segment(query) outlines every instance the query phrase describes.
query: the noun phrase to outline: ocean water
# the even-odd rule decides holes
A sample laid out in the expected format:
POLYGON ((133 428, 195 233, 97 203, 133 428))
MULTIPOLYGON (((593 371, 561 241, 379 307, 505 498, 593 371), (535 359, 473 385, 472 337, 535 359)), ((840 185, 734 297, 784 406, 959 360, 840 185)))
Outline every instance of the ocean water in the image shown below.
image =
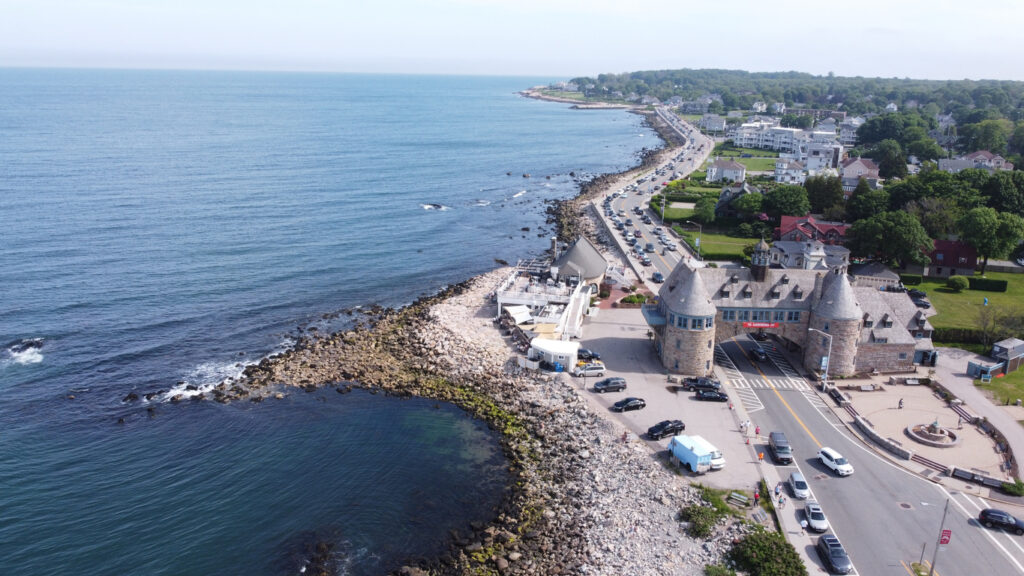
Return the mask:
POLYGON ((658 143, 637 117, 621 111, 582 111, 517 97, 514 91, 549 80, 528 78, 0 69, 0 460, 0 574, 295 574, 312 538, 332 542, 344 573, 374 574, 443 549, 448 531, 490 518, 508 483, 497 441, 487 429, 452 406, 361 393, 339 395, 331 389, 261 404, 167 403, 165 393, 147 404, 121 402, 126 394, 212 385, 293 342, 301 328, 344 328, 334 313, 369 304, 399 305, 493 267, 495 258, 511 261, 543 252, 553 231, 544 214, 547 203, 577 193, 572 171, 580 175, 616 171, 634 164, 641 149, 658 143))

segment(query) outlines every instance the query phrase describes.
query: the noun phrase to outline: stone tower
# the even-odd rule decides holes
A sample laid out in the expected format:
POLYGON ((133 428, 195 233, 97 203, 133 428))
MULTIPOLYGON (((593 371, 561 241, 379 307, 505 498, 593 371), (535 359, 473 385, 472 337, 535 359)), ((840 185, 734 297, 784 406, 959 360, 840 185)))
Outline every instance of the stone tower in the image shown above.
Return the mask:
POLYGON ((659 293, 666 324, 661 343, 661 356, 664 367, 672 371, 685 374, 702 376, 711 373, 713 359, 715 334, 714 320, 717 310, 711 300, 699 275, 700 269, 693 269, 681 263, 668 278, 659 293))
POLYGON ((751 259, 751 274, 754 280, 760 282, 764 281, 769 265, 769 256, 770 248, 763 238, 755 247, 751 259))
POLYGON ((846 376, 854 373, 857 350, 860 339, 863 312, 856 300, 853 289, 846 276, 838 270, 832 270, 823 279, 820 299, 812 308, 808 327, 815 329, 807 334, 804 361, 805 369, 820 371, 821 359, 829 353, 829 338, 824 336, 822 332, 831 335, 831 357, 828 364, 828 376, 846 376))

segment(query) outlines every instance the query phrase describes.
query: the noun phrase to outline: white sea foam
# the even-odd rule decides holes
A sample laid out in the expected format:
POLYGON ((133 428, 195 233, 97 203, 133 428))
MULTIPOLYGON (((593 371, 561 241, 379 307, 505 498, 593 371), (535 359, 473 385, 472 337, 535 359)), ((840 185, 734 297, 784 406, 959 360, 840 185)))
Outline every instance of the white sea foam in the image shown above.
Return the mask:
POLYGON ((441 204, 433 203, 428 204, 421 204, 421 207, 425 210, 433 210, 444 211, 451 210, 451 207, 441 204))
POLYGON ((525 194, 527 190, 523 190, 513 195, 512 198, 517 198, 525 194))
POLYGON ((7 365, 12 364, 25 365, 41 363, 44 357, 40 351, 44 342, 44 338, 25 338, 8 344, 6 350, 6 358, 3 359, 2 364, 7 365))
POLYGON ((491 204, 491 201, 479 199, 475 201, 474 206, 482 207, 487 206, 491 204))
POLYGON ((8 351, 10 358, 9 363, 24 365, 42 363, 44 356, 35 348, 31 348, 17 352, 8 351))

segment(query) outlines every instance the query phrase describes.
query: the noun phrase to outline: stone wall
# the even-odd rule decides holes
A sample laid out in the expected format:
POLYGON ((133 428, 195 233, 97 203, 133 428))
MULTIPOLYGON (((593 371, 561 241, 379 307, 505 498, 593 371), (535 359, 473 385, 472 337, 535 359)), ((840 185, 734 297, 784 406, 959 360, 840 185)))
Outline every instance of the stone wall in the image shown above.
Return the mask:
MULTIPOLYGON (((829 361, 828 372, 829 376, 847 376, 855 373, 861 324, 860 320, 829 320, 812 315, 810 320, 809 327, 832 335, 831 356, 829 361), (829 326, 829 330, 824 330, 826 322, 829 326)), ((804 365, 806 369, 814 371, 820 370, 821 358, 829 354, 829 339, 818 332, 811 332, 807 334, 804 361, 804 365)))
POLYGON ((915 348, 914 343, 902 344, 861 343, 858 348, 856 363, 856 372, 865 373, 874 371, 887 372, 907 371, 915 369, 913 363, 915 348), (899 357, 902 352, 906 357, 900 361, 899 357))
POLYGON ((670 371, 689 375, 702 376, 708 373, 713 360, 715 332, 714 328, 702 330, 685 330, 670 326, 666 326, 662 346, 662 362, 664 367, 670 371))

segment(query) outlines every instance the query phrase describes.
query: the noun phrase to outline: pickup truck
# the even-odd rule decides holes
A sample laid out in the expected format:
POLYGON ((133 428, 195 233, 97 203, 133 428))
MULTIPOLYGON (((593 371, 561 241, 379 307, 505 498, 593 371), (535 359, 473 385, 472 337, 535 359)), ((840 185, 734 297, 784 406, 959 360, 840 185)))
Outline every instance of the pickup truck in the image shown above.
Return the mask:
POLYGON ((721 388, 721 383, 718 381, 710 378, 702 377, 690 378, 684 378, 681 385, 684 390, 689 391, 704 390, 719 391, 721 388))

